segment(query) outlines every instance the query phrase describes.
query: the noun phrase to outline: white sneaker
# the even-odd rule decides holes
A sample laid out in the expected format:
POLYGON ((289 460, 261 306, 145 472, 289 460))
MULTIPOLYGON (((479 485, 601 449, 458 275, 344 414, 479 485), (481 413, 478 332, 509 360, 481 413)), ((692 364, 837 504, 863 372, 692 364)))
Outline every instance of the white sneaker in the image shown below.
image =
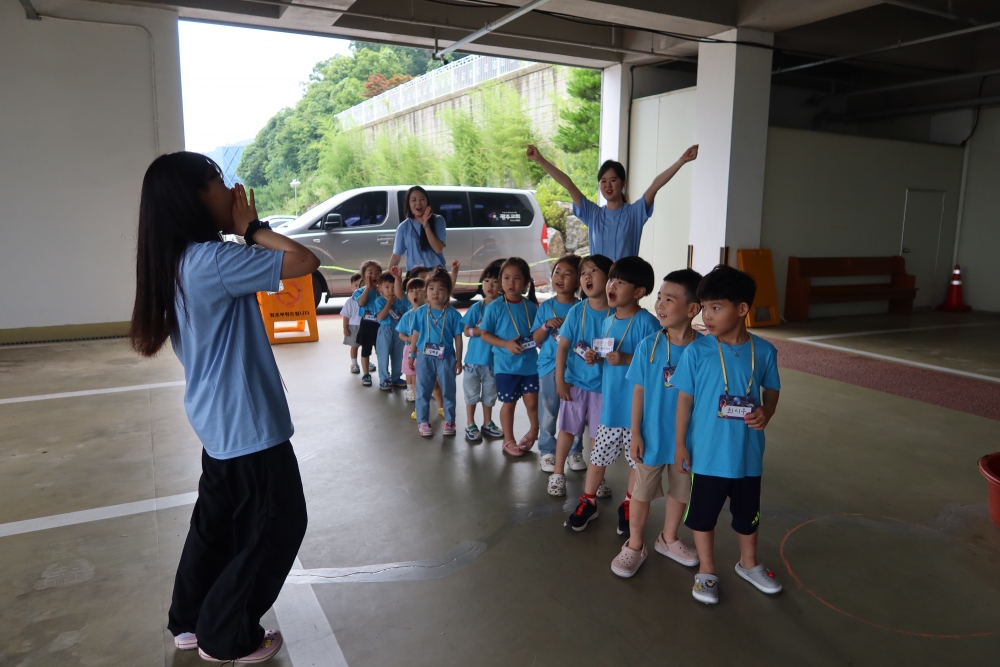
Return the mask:
POLYGON ((555 469, 555 462, 556 462, 554 454, 544 454, 540 459, 540 465, 542 472, 549 473, 553 473, 555 469))
POLYGON ((579 472, 587 470, 587 465, 582 454, 577 453, 575 454, 571 454, 568 459, 568 465, 571 470, 579 472))
POLYGON ((411 389, 407 389, 405 392, 405 402, 415 402, 415 392, 411 389))
POLYGON ((561 497, 566 496, 565 475, 561 474, 551 474, 548 479, 547 491, 550 496, 561 497))
POLYGON ((600 485, 595 495, 599 498, 607 498, 613 495, 612 489, 607 485, 605 480, 602 480, 600 485))
POLYGON ((782 590, 782 585, 778 582, 774 573, 766 568, 763 564, 759 564, 753 568, 745 569, 737 562, 735 569, 737 574, 744 579, 749 582, 762 592, 766 594, 776 594, 782 590))

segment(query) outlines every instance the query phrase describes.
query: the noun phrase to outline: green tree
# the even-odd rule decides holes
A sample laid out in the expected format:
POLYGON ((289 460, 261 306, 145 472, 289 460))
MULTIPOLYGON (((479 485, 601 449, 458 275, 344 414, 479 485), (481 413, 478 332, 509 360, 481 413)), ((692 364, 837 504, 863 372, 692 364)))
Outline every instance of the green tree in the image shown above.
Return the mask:
POLYGON ((567 89, 573 103, 570 107, 560 111, 561 122, 553 141, 559 149, 569 153, 578 153, 587 149, 599 149, 600 123, 601 73, 597 70, 575 68, 570 71, 567 89))

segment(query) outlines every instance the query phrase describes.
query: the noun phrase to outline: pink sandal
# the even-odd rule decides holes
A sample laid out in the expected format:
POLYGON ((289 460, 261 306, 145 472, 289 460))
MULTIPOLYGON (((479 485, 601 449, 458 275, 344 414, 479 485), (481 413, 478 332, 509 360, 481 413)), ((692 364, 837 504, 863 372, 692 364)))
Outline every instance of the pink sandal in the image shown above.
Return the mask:
POLYGON ((521 450, 517 443, 514 440, 504 442, 502 449, 504 453, 512 457, 519 457, 524 456, 525 452, 521 450))
POLYGON ((518 449, 524 454, 528 453, 533 447, 538 438, 538 432, 528 432, 517 444, 518 449))

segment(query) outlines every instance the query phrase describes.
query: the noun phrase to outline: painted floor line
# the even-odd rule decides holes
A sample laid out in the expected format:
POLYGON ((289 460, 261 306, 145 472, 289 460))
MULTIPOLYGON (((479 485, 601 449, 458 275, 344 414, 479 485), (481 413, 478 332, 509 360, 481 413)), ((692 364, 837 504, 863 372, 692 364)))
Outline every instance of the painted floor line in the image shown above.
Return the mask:
MULTIPOLYGON (((285 585, 273 606, 293 667, 348 667, 344 655, 311 585, 291 586, 285 585)), ((296 557, 290 577, 303 570, 300 560, 296 557)))
POLYGON ((805 344, 863 356, 924 369, 976 379, 994 383, 1000 383, 1000 378, 929 364, 896 357, 839 346, 828 344, 806 339, 788 339, 788 340, 805 344))
POLYGON ((106 394, 120 393, 181 386, 186 385, 185 380, 168 382, 97 389, 17 397, 0 399, 0 405, 79 397, 106 394))
POLYGON ((197 492, 181 494, 67 513, 19 521, 0 524, 0 537, 22 534, 127 516, 192 504, 197 500, 197 492))
POLYGON ((413 581, 421 581, 445 578, 467 566, 487 550, 487 544, 482 542, 464 541, 443 557, 428 560, 378 564, 344 568, 294 569, 288 575, 285 583, 298 584, 363 583, 413 581))
POLYGON ((811 336, 790 338, 787 340, 798 342, 805 342, 830 339, 835 338, 852 337, 885 334, 923 331, 988 326, 996 326, 997 322, 982 322, 978 323, 966 323, 947 325, 939 325, 920 327, 889 329, 876 330, 857 332, 850 332, 811 336))

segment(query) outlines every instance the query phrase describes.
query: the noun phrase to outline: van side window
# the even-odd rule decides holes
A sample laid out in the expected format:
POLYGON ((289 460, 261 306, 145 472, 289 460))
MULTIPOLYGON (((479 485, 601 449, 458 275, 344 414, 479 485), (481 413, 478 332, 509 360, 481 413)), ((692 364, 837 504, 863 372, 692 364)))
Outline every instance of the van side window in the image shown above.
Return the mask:
MULTIPOLYGON (((456 191, 430 191, 427 196, 433 212, 444 217, 447 229, 464 228, 471 227, 468 201, 465 193, 456 191)), ((406 191, 402 191, 397 194, 400 219, 404 219, 404 200, 406 191)))
POLYGON ((531 225, 534 214, 533 208, 525 196, 513 193, 503 193, 471 192, 473 227, 525 227, 531 225))
POLYGON ((388 198, 387 193, 383 191, 379 192, 368 192, 357 195, 343 202, 329 212, 338 213, 342 216, 344 228, 355 228, 372 226, 381 224, 386 219, 388 198))

